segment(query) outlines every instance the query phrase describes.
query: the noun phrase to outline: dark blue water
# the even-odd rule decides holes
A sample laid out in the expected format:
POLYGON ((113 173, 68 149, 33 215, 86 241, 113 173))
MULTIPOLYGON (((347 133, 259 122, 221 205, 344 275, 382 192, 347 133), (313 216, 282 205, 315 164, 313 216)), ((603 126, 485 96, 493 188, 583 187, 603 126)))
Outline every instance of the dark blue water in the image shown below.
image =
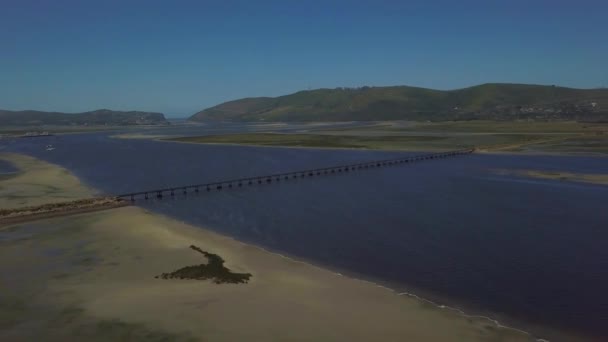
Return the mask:
MULTIPOLYGON (((298 180, 237 190, 191 195, 186 199, 140 202, 146 208, 250 242, 334 268, 390 284, 399 290, 407 290, 471 309, 531 323, 576 330, 602 337, 608 336, 608 298, 604 293, 608 286, 608 190, 607 186, 500 176, 493 169, 520 169, 553 170, 587 173, 608 173, 608 159, 595 157, 497 155, 474 155, 422 162, 403 166, 362 171, 345 175, 298 180)), ((22 140, 4 144, 1 149, 30 154, 66 167, 89 184, 110 194, 296 170, 405 155, 397 152, 314 150, 184 144, 136 140, 109 139, 103 134, 87 134, 22 140), (58 149, 50 152, 42 148, 50 142, 58 149)))

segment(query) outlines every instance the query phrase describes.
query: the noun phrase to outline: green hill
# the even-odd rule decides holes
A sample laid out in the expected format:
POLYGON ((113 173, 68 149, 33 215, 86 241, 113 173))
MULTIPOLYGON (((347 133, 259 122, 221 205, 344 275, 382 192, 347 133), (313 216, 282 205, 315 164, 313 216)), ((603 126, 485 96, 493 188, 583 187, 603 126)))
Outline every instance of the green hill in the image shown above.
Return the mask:
POLYGON ((148 125, 167 124, 167 121, 162 113, 158 113, 134 111, 115 111, 104 109, 80 113, 74 113, 48 112, 27 110, 25 111, 16 111, 0 110, 0 125, 13 126, 59 125, 110 125, 114 126, 129 125, 148 125))
POLYGON ((557 120, 590 120, 595 121, 608 119, 608 89, 579 89, 551 86, 515 84, 485 84, 468 88, 446 91, 404 86, 322 89, 303 91, 288 95, 272 98, 268 97, 248 98, 227 102, 204 110, 193 115, 190 119, 196 121, 342 121, 409 120, 429 120, 434 121, 480 119, 505 120, 524 119, 557 120))

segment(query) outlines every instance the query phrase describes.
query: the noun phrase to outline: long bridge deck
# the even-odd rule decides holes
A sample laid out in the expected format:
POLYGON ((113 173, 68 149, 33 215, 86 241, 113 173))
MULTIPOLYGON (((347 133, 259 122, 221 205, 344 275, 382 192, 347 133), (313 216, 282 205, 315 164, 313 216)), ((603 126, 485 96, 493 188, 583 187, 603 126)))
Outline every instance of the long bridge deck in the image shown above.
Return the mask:
POLYGON ((181 193, 186 194, 190 192, 198 193, 201 191, 220 191, 227 188, 234 188, 259 184, 265 184, 293 179, 345 173, 354 171, 387 166, 393 166, 427 160, 445 158, 470 154, 474 152, 474 148, 460 150, 427 154, 391 159, 380 160, 319 168, 266 175, 235 179, 209 183, 193 184, 121 194, 116 197, 134 201, 138 198, 148 199, 152 196, 161 199, 165 196, 174 196, 181 193))

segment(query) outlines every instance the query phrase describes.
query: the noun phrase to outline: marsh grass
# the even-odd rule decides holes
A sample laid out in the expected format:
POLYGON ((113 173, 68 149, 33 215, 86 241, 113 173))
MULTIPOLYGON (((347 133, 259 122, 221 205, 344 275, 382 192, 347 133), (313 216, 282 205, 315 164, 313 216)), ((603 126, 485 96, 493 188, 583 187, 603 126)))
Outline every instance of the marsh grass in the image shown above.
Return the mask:
POLYGON ((166 140, 194 143, 232 144, 267 146, 322 148, 334 148, 419 151, 428 150, 445 150, 474 147, 487 151, 498 151, 519 152, 524 151, 581 153, 608 153, 608 124, 602 124, 570 122, 502 122, 477 120, 479 121, 429 123, 412 123, 407 125, 393 124, 381 124, 330 131, 326 130, 319 130, 309 134, 252 133, 173 138, 166 140))

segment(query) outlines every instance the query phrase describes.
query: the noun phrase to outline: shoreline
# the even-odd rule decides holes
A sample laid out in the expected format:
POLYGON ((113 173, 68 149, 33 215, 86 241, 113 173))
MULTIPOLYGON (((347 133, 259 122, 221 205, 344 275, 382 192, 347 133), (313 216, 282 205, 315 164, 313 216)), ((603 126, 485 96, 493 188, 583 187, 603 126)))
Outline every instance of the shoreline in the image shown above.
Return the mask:
POLYGON ((17 214, 13 216, 0 217, 0 229, 6 228, 8 226, 24 223, 53 218, 58 217, 66 217, 81 214, 114 209, 131 205, 125 201, 122 202, 108 203, 82 208, 72 208, 61 210, 51 211, 39 213, 23 214, 17 214))
MULTIPOLYGON (((126 134, 111 136, 109 138, 118 139, 150 140, 159 142, 204 145, 233 146, 268 148, 295 149, 318 150, 354 151, 383 152, 405 152, 409 153, 418 152, 444 152, 449 150, 441 148, 413 148, 395 149, 356 147, 333 147, 311 146, 286 146, 270 145, 252 144, 230 143, 204 142, 179 141, 175 138, 189 137, 187 136, 164 136, 152 135, 148 137, 143 134, 130 137, 126 134)), ((564 152, 542 151, 531 150, 515 151, 489 150, 482 148, 475 147, 475 152, 480 154, 495 155, 545 156, 560 156, 585 157, 608 158, 608 154, 599 152, 564 152)), ((470 147, 461 147, 465 149, 470 147)))
MULTIPOLYGON (((484 320, 493 324, 498 328, 510 330, 528 335, 538 342, 549 342, 551 340, 538 337, 522 328, 517 328, 510 325, 502 325, 499 320, 482 314, 468 314, 465 310, 457 307, 439 303, 435 301, 408 291, 402 292, 388 284, 378 280, 371 280, 353 272, 343 270, 339 270, 329 265, 318 264, 311 261, 306 261, 303 258, 272 250, 250 242, 245 242, 226 236, 233 239, 237 242, 260 249, 261 251, 275 255, 293 262, 303 264, 324 271, 328 271, 337 276, 343 277, 374 286, 390 292, 398 296, 404 296, 413 298, 416 300, 427 303, 439 309, 452 311, 463 317, 467 318, 484 320)), ((208 230, 207 228, 197 227, 198 228, 208 230)), ((217 231, 211 230, 215 233, 217 231)))
MULTIPOLYGON (((468 313, 468 310, 445 304, 440 304, 435 301, 408 291, 401 291, 387 284, 377 280, 371 280, 361 275, 346 271, 337 269, 328 265, 323 265, 282 252, 275 251, 250 242, 244 242, 228 235, 225 235, 213 229, 192 225, 184 221, 136 206, 126 206, 126 208, 132 208, 152 217, 156 220, 163 220, 174 221, 195 233, 209 234, 218 236, 244 248, 253 248, 265 254, 275 256, 293 263, 303 265, 314 269, 321 272, 328 272, 337 277, 363 284, 369 285, 387 292, 398 297, 406 297, 419 302, 429 304, 436 310, 451 312, 462 318, 485 322, 497 328, 528 336, 533 340, 537 342, 547 342, 554 340, 538 336, 526 330, 522 327, 519 328, 509 324, 502 324, 500 319, 480 313, 468 313)), ((70 217, 55 216, 37 219, 37 221, 48 219, 52 223, 53 221, 65 219, 70 217)), ((75 213, 74 217, 85 217, 92 212, 83 212, 81 213, 75 213)), ((10 223, 1 228, 10 228, 14 226, 19 226, 20 223, 10 223)), ((108 208, 103 210, 118 209, 116 208, 108 208)), ((254 274, 254 281, 257 281, 254 274)))
POLYGON ((527 324, 522 320, 506 315, 499 315, 484 309, 467 307, 465 300, 454 300, 451 304, 449 298, 434 296, 431 292, 418 289, 410 291, 398 289, 401 284, 387 282, 380 279, 373 279, 363 274, 335 267, 328 264, 324 264, 283 251, 271 249, 250 241, 243 241, 228 235, 224 235, 221 231, 205 227, 192 225, 191 223, 166 215, 138 207, 154 215, 177 221, 200 230, 220 235, 242 245, 255 248, 265 253, 271 254, 294 263, 305 265, 321 271, 327 271, 338 277, 342 277, 376 287, 389 292, 399 297, 408 297, 420 302, 428 304, 436 309, 448 311, 467 319, 479 320, 487 322, 498 328, 524 334, 537 342, 550 342, 555 340, 548 336, 538 336, 530 330, 539 330, 548 331, 551 336, 563 334, 573 338, 573 341, 596 341, 595 337, 585 336, 576 331, 572 332, 550 326, 534 324, 527 324), (533 327, 528 330, 525 325, 533 327), (426 295, 419 295, 422 291, 426 295))
MULTIPOLYGON (((551 340, 536 336, 523 328, 519 328, 506 324, 502 324, 499 320, 492 317, 474 313, 470 314, 466 311, 457 307, 444 304, 440 304, 435 301, 408 291, 402 292, 388 284, 378 280, 371 280, 353 272, 337 269, 328 265, 324 265, 282 252, 272 250, 251 242, 245 242, 237 239, 229 235, 225 235, 220 232, 213 229, 199 226, 195 226, 187 222, 137 206, 129 206, 145 214, 153 217, 158 220, 165 220, 178 222, 186 229, 192 229, 192 233, 198 233, 215 235, 227 240, 244 248, 252 248, 269 255, 278 257, 293 263, 303 265, 314 269, 321 272, 328 272, 335 276, 359 283, 373 286, 398 297, 407 297, 419 302, 428 304, 438 310, 451 312, 463 318, 472 320, 485 322, 492 325, 497 328, 528 336, 533 340, 537 342, 550 342, 551 340)), ((62 220, 61 216, 48 218, 51 219, 62 220)), ((256 281, 254 273, 253 281, 256 281)), ((17 224, 10 224, 9 227, 17 224)))
MULTIPOLYGON (((242 249, 255 249, 261 251, 268 259, 271 256, 277 256, 292 263, 303 265, 319 272, 327 272, 345 279, 346 282, 354 281, 358 283, 371 285, 375 287, 387 290, 397 297, 403 297, 412 298, 412 300, 429 304, 433 306, 435 310, 452 312, 457 315, 464 318, 484 321, 500 329, 511 331, 524 334, 539 341, 545 341, 523 330, 506 325, 502 325, 499 321, 489 317, 478 315, 470 315, 456 307, 451 307, 446 305, 442 305, 412 293, 406 292, 400 292, 395 289, 370 280, 349 274, 344 275, 338 271, 297 258, 270 250, 255 244, 240 241, 230 236, 224 235, 212 229, 192 225, 186 222, 164 215, 154 212, 146 210, 140 207, 133 206, 121 209, 109 210, 93 215, 103 215, 108 217, 127 210, 134 213, 139 212, 150 218, 150 222, 177 222, 180 227, 173 228, 171 227, 166 228, 168 232, 179 235, 182 230, 188 234, 185 235, 218 236, 218 239, 231 241, 242 249)), ((72 217, 56 217, 52 220, 70 220, 72 217)), ((258 282, 257 271, 254 275, 253 282, 258 282)), ((232 258, 228 257, 226 263, 231 264, 232 258)), ((146 239, 142 235, 133 239, 146 239)), ((82 218, 89 215, 76 215, 82 218)), ((15 226, 19 224, 10 224, 10 226, 15 226)))

